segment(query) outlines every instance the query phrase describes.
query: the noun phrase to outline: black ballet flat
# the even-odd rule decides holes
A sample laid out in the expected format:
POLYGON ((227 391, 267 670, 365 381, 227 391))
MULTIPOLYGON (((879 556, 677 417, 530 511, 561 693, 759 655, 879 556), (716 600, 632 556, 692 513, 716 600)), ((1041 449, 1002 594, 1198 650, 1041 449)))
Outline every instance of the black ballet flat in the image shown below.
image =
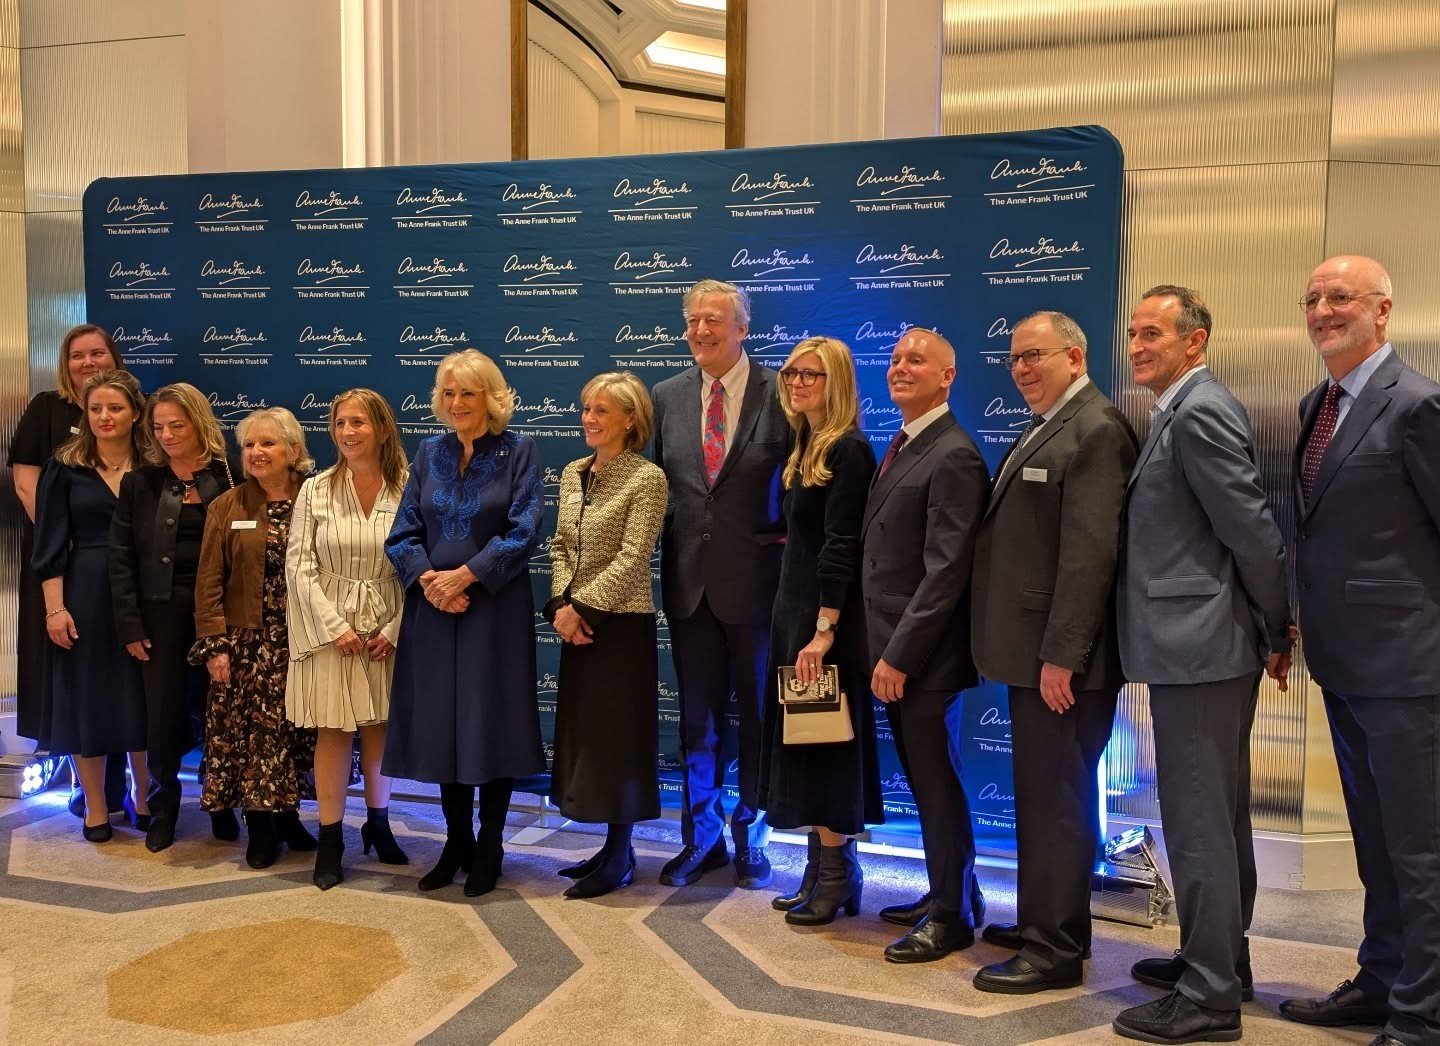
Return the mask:
POLYGON ((82 825, 83 838, 87 841, 95 843, 101 843, 109 841, 113 835, 113 830, 108 820, 96 826, 82 825))
POLYGON ((633 884, 635 865, 632 859, 619 879, 613 879, 601 869, 576 882, 564 892, 564 897, 571 899, 585 899, 598 897, 633 884))

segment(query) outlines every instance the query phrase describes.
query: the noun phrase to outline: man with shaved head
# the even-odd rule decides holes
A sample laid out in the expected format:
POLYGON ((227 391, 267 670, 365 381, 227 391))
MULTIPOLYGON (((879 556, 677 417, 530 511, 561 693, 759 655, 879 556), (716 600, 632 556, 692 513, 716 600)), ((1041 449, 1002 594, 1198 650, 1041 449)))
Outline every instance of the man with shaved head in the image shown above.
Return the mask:
POLYGON ((1329 374, 1300 404, 1301 429, 1295 453, 1297 511, 1296 562, 1302 643, 1310 673, 1322 688, 1365 895, 1364 937, 1358 952, 1359 972, 1324 999, 1284 1001, 1280 1012, 1294 1020, 1318 1025, 1385 1024, 1371 1046, 1440 1043, 1440 698, 1440 385, 1406 367, 1387 339, 1393 297, 1390 278, 1378 261, 1360 256, 1339 256, 1315 268, 1301 301, 1309 335, 1329 374))
POLYGON ((887 376, 890 395, 903 420, 872 483, 863 524, 862 586, 873 671, 871 690, 885 704, 897 749, 918 809, 931 891, 920 901, 882 909, 882 918, 914 928, 884 951, 888 961, 906 963, 933 961, 974 943, 974 931, 984 918, 984 903, 973 873, 975 850, 971 812, 951 754, 945 714, 961 692, 978 682, 969 642, 969 585, 975 534, 988 494, 989 472, 975 444, 950 412, 947 400, 955 375, 955 349, 934 330, 911 328, 895 344, 887 376))

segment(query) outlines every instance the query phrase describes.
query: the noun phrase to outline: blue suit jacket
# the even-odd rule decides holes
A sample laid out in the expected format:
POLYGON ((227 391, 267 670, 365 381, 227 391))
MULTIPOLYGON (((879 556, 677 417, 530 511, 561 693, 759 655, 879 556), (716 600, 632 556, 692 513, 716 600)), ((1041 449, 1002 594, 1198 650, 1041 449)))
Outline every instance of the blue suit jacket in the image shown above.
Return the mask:
POLYGON ((1440 385, 1414 371, 1393 354, 1377 368, 1335 433, 1321 465, 1308 506, 1300 493, 1298 477, 1304 449, 1328 383, 1319 384, 1300 404, 1301 430, 1295 453, 1296 500, 1299 517, 1296 554, 1302 639, 1310 672, 1324 688, 1350 696, 1393 697, 1440 695, 1440 385))

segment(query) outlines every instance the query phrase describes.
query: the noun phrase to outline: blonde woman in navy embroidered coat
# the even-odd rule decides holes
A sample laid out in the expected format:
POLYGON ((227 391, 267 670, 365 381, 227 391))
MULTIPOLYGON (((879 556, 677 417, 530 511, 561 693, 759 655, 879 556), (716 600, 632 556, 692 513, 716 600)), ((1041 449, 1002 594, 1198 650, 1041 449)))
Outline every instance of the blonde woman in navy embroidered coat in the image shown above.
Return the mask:
POLYGON ((313 881, 323 890, 341 883, 342 827, 354 735, 359 732, 367 814, 361 833, 364 852, 377 848, 382 863, 408 863, 387 822, 391 780, 381 772, 395 651, 404 591, 384 549, 409 472, 396 423, 387 402, 373 390, 361 388, 337 394, 329 410, 329 429, 338 454, 337 464, 304 484, 296 500, 286 560, 290 665, 286 695, 286 718, 299 727, 316 728, 315 784, 321 824, 313 881))
POLYGON ((503 831, 514 779, 544 770, 536 691, 534 609, 528 566, 540 539, 544 489, 534 440, 507 428, 516 398, 493 361, 475 349, 446 356, 437 369, 432 404, 435 416, 454 431, 426 439, 418 449, 386 549, 406 592, 383 769, 389 775, 439 784, 448 837, 437 865, 420 880, 420 890, 434 890, 449 884, 458 870, 468 871, 464 893, 473 897, 492 891, 501 872, 503 831), (481 807, 479 838, 471 834, 476 785, 481 807))
POLYGON ((627 372, 598 375, 581 392, 584 438, 595 453, 567 465, 561 476, 559 515, 551 548, 553 597, 544 609, 562 638, 551 796, 567 819, 608 825, 606 844, 592 858, 559 872, 578 881, 565 892, 567 897, 595 897, 632 882, 636 858, 630 844, 633 822, 659 817, 657 638, 650 563, 665 517, 668 487, 664 472, 640 454, 652 432, 653 412, 649 394, 638 378, 627 372))

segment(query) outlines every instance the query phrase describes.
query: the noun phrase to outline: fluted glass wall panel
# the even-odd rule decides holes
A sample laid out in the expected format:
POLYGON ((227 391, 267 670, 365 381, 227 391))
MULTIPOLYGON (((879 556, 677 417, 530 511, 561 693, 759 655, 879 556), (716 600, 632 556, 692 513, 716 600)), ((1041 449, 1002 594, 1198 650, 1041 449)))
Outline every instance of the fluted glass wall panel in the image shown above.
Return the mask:
POLYGON ((83 287, 83 256, 81 211, 33 213, 25 216, 24 245, 28 285, 29 386, 31 392, 54 387, 59 344, 67 330, 86 320, 83 287))
POLYGON ((528 45, 527 98, 529 157, 534 159, 600 155, 600 101, 579 76, 557 56, 532 40, 528 45))
POLYGON ((1373 161, 1440 165, 1440 10, 1434 0, 1337 0, 1332 159, 1347 161, 1373 161))
POLYGON ((22 211, 24 202, 24 177, 20 85, 20 51, 14 47, 0 46, 0 211, 22 211))
POLYGON ((187 171, 184 39, 174 37, 25 49, 21 56, 21 83, 25 106, 25 210, 32 211, 78 210, 85 187, 97 177, 179 173, 187 171))
POLYGON ((724 148, 724 120, 710 121, 637 109, 635 113, 635 129, 634 152, 639 153, 659 153, 705 151, 724 148))
MULTIPOLYGON (((21 46, 27 48, 91 42, 180 35, 184 33, 184 0, 19 0, 21 46)), ((237 14, 243 14, 243 4, 236 7, 237 14)))
MULTIPOLYGON (((7 452, 9 438, 28 399, 26 352, 26 289, 24 215, 16 211, 0 210, 0 294, 0 432, 7 452)), ((0 645, 0 715, 15 712, 15 644, 17 601, 19 558, 20 506, 11 489, 7 476, 0 492, 0 533, 8 537, 0 543, 0 636, 8 637, 0 645)))
POLYGON ((1073 124, 1103 123, 1123 142, 1128 169, 1326 159, 1330 129, 1330 66, 1333 0, 1189 0, 1163 5, 1150 0, 1073 0, 1017 3, 1013 0, 946 0, 942 76, 942 127, 949 134, 980 133, 1073 124))

